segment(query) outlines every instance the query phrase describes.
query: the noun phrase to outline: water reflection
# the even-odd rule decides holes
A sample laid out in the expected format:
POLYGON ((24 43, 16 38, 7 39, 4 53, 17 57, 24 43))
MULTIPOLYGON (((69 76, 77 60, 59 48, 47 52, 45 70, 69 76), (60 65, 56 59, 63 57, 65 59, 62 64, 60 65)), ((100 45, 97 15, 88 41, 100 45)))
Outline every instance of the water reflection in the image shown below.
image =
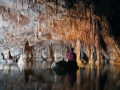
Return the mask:
POLYGON ((78 70, 74 70, 70 71, 69 69, 67 76, 67 79, 70 85, 73 86, 74 86, 74 85, 76 81, 77 76, 76 75, 76 71, 78 70))
POLYGON ((21 72, 19 67, 15 64, 13 65, 9 65, 3 64, 1 65, 0 66, 0 90, 120 90, 120 68, 117 66, 111 65, 97 66, 89 65, 80 67, 78 70, 73 70, 66 71, 66 74, 58 73, 52 70, 41 69, 37 66, 39 66, 39 64, 33 65, 28 65, 24 68, 22 72, 21 72))
POLYGON ((29 69, 25 69, 24 72, 25 81, 28 83, 29 81, 29 77, 34 74, 33 70, 29 69))

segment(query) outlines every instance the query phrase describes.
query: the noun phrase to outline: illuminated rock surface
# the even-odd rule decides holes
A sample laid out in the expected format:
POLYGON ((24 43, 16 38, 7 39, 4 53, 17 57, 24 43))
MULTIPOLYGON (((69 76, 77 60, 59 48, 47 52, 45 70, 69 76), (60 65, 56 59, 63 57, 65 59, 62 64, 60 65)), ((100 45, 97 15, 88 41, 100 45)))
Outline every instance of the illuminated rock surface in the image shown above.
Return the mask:
POLYGON ((120 70, 119 66, 115 66, 112 64, 108 64, 108 62, 116 64, 120 64, 120 50, 119 45, 120 41, 120 35, 118 32, 120 29, 119 21, 120 23, 120 10, 119 8, 120 4, 120 0, 0 0, 0 90, 120 90, 120 80, 119 76, 120 74, 120 70), (77 53, 77 63, 80 68, 76 71, 69 72, 61 69, 60 73, 50 69, 57 66, 55 62, 59 63, 63 58, 66 62, 67 60, 66 56, 72 46, 75 50, 76 55, 77 53))
MULTIPOLYGON (((0 0, 0 45, 1 53, 5 57, 0 60, 5 60, 7 61, 14 60, 10 62, 17 62, 22 54, 26 54, 27 58, 26 62, 41 61, 46 58, 48 62, 49 60, 50 66, 53 61, 54 61, 58 62, 64 58, 66 61, 66 54, 70 49, 71 46, 75 48, 75 52, 77 53, 77 60, 78 64, 81 63, 80 59, 86 60, 90 63, 102 63, 106 61, 110 60, 111 63, 119 62, 120 51, 118 45, 118 44, 111 33, 111 27, 108 20, 107 15, 106 17, 107 12, 104 11, 99 14, 100 12, 96 14, 96 10, 100 8, 96 6, 98 2, 92 2, 92 0, 84 0, 86 1, 78 0, 72 1, 64 0, 19 0, 21 1, 15 0, 0 0), (4 51, 6 50, 6 47, 8 51, 4 51), (40 53, 40 56, 37 55, 40 53), (16 47, 18 48, 13 48, 16 47)), ((100 0, 100 6, 103 1, 104 0, 100 0)), ((110 7, 108 6, 110 5, 106 6, 105 10, 110 7)))

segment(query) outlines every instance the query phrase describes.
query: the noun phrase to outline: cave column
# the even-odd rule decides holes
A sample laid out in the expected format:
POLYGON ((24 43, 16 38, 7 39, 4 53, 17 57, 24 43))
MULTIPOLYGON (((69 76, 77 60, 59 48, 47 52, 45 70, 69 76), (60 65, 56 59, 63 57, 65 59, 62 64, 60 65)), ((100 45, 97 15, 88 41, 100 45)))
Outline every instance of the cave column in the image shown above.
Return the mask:
POLYGON ((47 50, 48 56, 47 60, 48 64, 48 68, 50 68, 50 67, 52 60, 50 56, 50 50, 49 46, 47 46, 47 50))
POLYGON ((77 63, 79 67, 82 63, 82 61, 80 59, 80 41, 81 40, 77 39, 76 48, 77 59, 77 63))
POLYGON ((95 64, 99 64, 100 62, 99 50, 98 52, 97 50, 97 59, 95 63, 95 64))
POLYGON ((90 50, 90 54, 89 57, 90 55, 89 64, 94 64, 93 53, 93 46, 91 46, 90 50))
POLYGON ((99 45, 97 41, 96 46, 97 59, 95 62, 95 64, 100 64, 100 62, 102 59, 102 53, 99 45))
POLYGON ((99 64, 100 62, 100 48, 99 43, 100 41, 99 40, 100 38, 97 32, 95 45, 96 49, 97 59, 95 62, 95 64, 99 64))

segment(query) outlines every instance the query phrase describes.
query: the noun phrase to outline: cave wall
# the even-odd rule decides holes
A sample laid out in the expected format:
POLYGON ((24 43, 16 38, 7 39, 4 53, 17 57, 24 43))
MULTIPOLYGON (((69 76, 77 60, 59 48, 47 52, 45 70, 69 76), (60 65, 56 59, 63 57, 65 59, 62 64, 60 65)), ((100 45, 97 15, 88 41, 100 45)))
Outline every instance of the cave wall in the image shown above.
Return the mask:
MULTIPOLYGON (((104 11, 99 14, 101 10, 99 10, 96 6, 98 2, 90 0, 84 0, 86 1, 78 0, 69 0, 71 1, 65 0, 33 0, 4 0, 0 0, 0 41, 1 51, 2 51, 6 48, 11 48, 15 46, 19 48, 24 48, 24 44, 28 41, 30 46, 32 46, 39 48, 44 46, 45 47, 43 43, 46 42, 48 43, 44 44, 50 48, 51 44, 53 46, 59 45, 63 48, 65 48, 69 47, 64 53, 68 52, 70 48, 70 45, 74 47, 77 54, 78 63, 83 57, 80 58, 80 52, 85 54, 88 60, 91 61, 96 60, 98 63, 103 61, 106 60, 114 61, 119 59, 119 55, 120 53, 118 45, 115 41, 114 37, 111 34, 111 27, 109 23, 108 18, 104 12, 104 11), (62 45, 64 46, 66 47, 62 47, 62 45), (37 46, 39 43, 38 47, 37 46)), ((61 56, 64 56, 66 59, 65 54, 61 56)), ((103 3, 102 0, 101 3, 103 3)), ((107 8, 104 9, 107 10, 107 8)))

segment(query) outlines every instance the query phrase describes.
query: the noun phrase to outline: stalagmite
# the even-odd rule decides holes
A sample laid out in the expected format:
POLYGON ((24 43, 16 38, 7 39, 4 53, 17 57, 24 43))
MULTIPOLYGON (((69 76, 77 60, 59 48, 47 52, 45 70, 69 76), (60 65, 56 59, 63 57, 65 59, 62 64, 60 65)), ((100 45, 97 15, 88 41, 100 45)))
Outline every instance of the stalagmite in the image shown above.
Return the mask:
POLYGON ((91 46, 90 50, 90 54, 89 57, 90 55, 89 59, 90 57, 89 64, 94 64, 93 53, 93 46, 91 46))
POLYGON ((76 46, 76 50, 77 58, 77 62, 78 66, 81 66, 78 64, 81 64, 82 63, 80 59, 80 46, 81 48, 80 44, 80 40, 78 39, 77 38, 76 46))
POLYGON ((48 68, 50 68, 52 59, 51 60, 50 53, 50 49, 48 45, 47 49, 48 47, 48 56, 47 60, 48 64, 48 68))
POLYGON ((24 69, 26 65, 26 59, 27 57, 25 53, 24 55, 20 55, 20 59, 19 59, 17 64, 19 67, 21 72, 23 72, 24 69))
POLYGON ((100 64, 100 53, 101 52, 97 51, 97 61, 96 59, 95 64, 100 64))

